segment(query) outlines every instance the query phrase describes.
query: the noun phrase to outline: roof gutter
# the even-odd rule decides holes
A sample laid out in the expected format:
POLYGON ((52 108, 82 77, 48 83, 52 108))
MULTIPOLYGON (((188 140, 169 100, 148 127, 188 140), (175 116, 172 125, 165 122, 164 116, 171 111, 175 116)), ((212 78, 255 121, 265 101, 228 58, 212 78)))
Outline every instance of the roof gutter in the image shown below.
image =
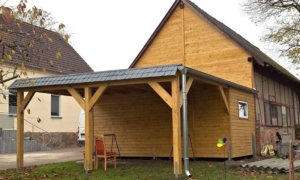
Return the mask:
POLYGON ((188 131, 187 114, 187 101, 186 84, 186 78, 187 68, 183 66, 179 66, 178 69, 180 70, 181 74, 182 82, 181 80, 182 92, 182 98, 183 106, 182 104, 183 124, 183 137, 184 155, 184 169, 186 176, 190 178, 192 176, 190 172, 189 171, 189 165, 188 148, 188 131))

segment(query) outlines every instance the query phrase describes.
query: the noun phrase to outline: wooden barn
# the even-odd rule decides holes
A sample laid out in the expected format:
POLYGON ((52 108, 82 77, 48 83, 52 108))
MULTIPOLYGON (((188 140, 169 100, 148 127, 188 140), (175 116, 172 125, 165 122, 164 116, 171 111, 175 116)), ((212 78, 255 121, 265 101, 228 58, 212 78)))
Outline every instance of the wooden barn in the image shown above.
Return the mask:
POLYGON ((108 134, 112 133, 116 135, 121 156, 140 157, 166 157, 173 156, 174 166, 174 172, 182 173, 182 163, 181 159, 183 153, 182 138, 185 134, 182 129, 184 123, 181 116, 186 115, 187 119, 188 134, 190 138, 188 142, 189 157, 210 158, 224 158, 224 153, 216 146, 218 139, 225 137, 230 141, 230 154, 232 158, 252 155, 252 133, 256 133, 258 150, 264 141, 261 137, 262 132, 275 132, 276 130, 294 135, 293 129, 295 122, 299 122, 299 80, 239 35, 203 11, 189 0, 176 0, 144 47, 133 62, 129 69, 37 78, 34 84, 14 82, 9 88, 17 91, 18 103, 18 149, 17 158, 18 166, 23 166, 23 126, 24 110, 36 92, 56 94, 73 96, 85 111, 86 134, 85 159, 87 163, 87 169, 92 169, 92 160, 93 138, 94 134, 108 134), (182 111, 184 103, 187 109, 182 111))

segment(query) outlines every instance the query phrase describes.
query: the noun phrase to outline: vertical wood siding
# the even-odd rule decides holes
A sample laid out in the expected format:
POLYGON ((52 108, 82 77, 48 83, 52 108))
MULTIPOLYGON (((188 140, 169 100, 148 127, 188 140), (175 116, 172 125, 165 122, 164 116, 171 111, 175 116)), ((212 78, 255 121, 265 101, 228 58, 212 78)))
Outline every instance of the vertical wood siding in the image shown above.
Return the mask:
MULTIPOLYGON (((197 157, 217 157, 221 158, 224 157, 224 153, 216 145, 218 139, 225 137, 229 138, 230 136, 229 131, 230 127, 228 114, 222 98, 216 86, 204 85, 200 88, 194 89, 189 93, 188 101, 193 98, 194 102, 193 108, 194 112, 194 142, 195 152, 197 157)), ((225 90, 226 95, 228 96, 228 92, 229 91, 225 90)))
MULTIPOLYGON (((102 96, 95 106, 94 111, 94 133, 98 134, 115 133, 120 150, 122 156, 147 156, 151 158, 153 147, 155 147, 156 156, 163 156, 168 157, 170 154, 172 146, 172 119, 171 108, 153 91, 149 92, 141 93, 119 94, 107 95, 102 96)), ((107 137, 107 146, 110 147, 110 139, 107 137)))
POLYGON ((250 55, 236 43, 209 23, 204 19, 189 8, 186 5, 184 9, 177 7, 169 19, 148 48, 141 57, 135 66, 136 67, 140 67, 180 63, 181 63, 187 66, 219 77, 248 87, 253 87, 253 71, 252 62, 248 62, 247 59, 250 55))
POLYGON ((231 133, 231 137, 232 157, 237 157, 249 155, 252 155, 252 133, 255 133, 255 124, 254 99, 254 95, 251 93, 245 92, 234 88, 230 88, 229 92, 230 94, 230 107, 231 133), (238 117, 239 111, 238 101, 244 101, 248 103, 248 119, 241 119, 238 117))
MULTIPOLYGON (((157 157, 169 157, 171 152, 172 144, 172 118, 171 109, 155 92, 149 91, 144 93, 115 94, 102 96, 95 106, 94 113, 94 131, 96 134, 115 133, 122 156, 145 157, 152 157, 153 146, 157 157)), ((188 120, 189 132, 196 157, 202 157, 223 158, 224 154, 216 145, 218 139, 225 137, 230 138, 230 123, 239 125, 233 125, 233 133, 240 133, 239 135, 233 136, 232 145, 234 157, 249 155, 249 148, 240 145, 241 139, 245 137, 247 144, 249 142, 247 134, 251 140, 251 135, 250 131, 254 131, 254 122, 248 123, 244 123, 252 120, 254 115, 253 110, 253 94, 251 102, 250 95, 246 93, 247 99, 243 98, 244 93, 236 90, 232 91, 231 94, 235 100, 232 110, 236 114, 231 116, 228 115, 225 105, 217 87, 205 84, 198 84, 197 87, 193 86, 188 94, 188 120), (248 102, 251 114, 250 120, 236 120, 238 104, 236 99, 240 99, 248 102), (248 133, 243 135, 244 131, 248 133)), ((188 142, 189 148, 189 156, 193 157, 190 141, 188 142)), ((110 147, 111 140, 107 137, 107 146, 110 147)), ((227 99, 229 94, 228 89, 224 89, 227 99)))
POLYGON ((169 64, 175 64, 182 63, 183 52, 182 47, 183 49, 182 42, 182 30, 181 11, 179 7, 178 7, 160 31, 154 40, 143 55, 141 57, 135 66, 136 67, 142 67, 162 65, 169 64))
POLYGON ((253 80, 252 73, 252 62, 248 62, 247 59, 250 55, 232 40, 209 23, 202 17, 197 14, 189 8, 187 6, 184 10, 185 18, 184 16, 185 38, 185 65, 196 69, 228 80, 248 87, 252 87, 253 80))

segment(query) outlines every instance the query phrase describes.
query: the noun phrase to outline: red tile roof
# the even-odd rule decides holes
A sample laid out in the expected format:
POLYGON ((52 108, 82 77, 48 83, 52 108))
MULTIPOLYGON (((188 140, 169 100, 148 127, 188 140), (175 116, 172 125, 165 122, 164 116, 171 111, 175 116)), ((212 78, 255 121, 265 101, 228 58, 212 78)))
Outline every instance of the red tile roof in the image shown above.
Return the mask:
MULTIPOLYGON (((40 34, 46 33, 52 39, 52 43, 48 43, 47 45, 39 40, 35 40, 33 48, 29 51, 26 55, 25 67, 31 67, 38 68, 42 70, 43 68, 47 71, 64 74, 77 73, 89 72, 93 72, 92 68, 89 66, 70 44, 65 41, 61 35, 55 32, 26 23, 20 23, 20 28, 18 28, 14 20, 9 21, 5 21, 2 14, 0 18, 0 23, 6 28, 14 29, 21 29, 22 33, 18 34, 15 33, 7 35, 15 40, 19 41, 18 44, 23 43, 24 45, 29 43, 32 38, 32 34, 37 36, 35 38, 40 36, 40 34), (56 59, 56 55, 57 51, 61 53, 61 58, 56 59)), ((5 60, 5 63, 16 64, 20 65, 23 59, 20 55, 14 54, 16 55, 12 55, 12 60, 5 60)), ((0 53, 2 54, 3 50, 2 46, 0 44, 0 53)), ((7 49, 4 51, 10 53, 12 49, 7 49)), ((0 38, 4 31, 0 29, 0 38)), ((4 38, 6 42, 10 38, 4 38)))

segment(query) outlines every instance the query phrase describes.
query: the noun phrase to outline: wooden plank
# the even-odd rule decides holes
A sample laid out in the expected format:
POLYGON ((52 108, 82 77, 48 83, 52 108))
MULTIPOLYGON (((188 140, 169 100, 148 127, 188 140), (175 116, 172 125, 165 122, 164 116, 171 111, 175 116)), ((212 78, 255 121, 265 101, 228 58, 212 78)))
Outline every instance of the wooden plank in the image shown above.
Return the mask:
POLYGON ((148 83, 157 94, 172 108, 173 107, 172 103, 172 99, 168 92, 163 88, 156 82, 150 82, 148 83))
POLYGON ((97 101, 103 93, 107 87, 107 85, 105 85, 98 87, 98 88, 94 94, 93 96, 88 103, 88 110, 90 111, 94 106, 97 101))
POLYGON ((91 88, 87 87, 85 89, 85 129, 85 159, 84 159, 86 167, 85 166, 85 170, 92 170, 93 168, 92 154, 93 150, 93 139, 94 135, 93 126, 92 111, 90 111, 88 102, 90 101, 92 96, 92 92, 91 88))
POLYGON ((228 101, 224 92, 223 88, 220 86, 218 86, 219 91, 222 97, 224 103, 226 107, 228 114, 230 114, 230 109, 229 108, 228 101))
POLYGON ((85 102, 80 94, 73 88, 69 88, 67 89, 68 91, 77 102, 78 102, 82 109, 85 109, 86 107, 86 106, 85 102))
POLYGON ((20 107, 23 111, 27 106, 34 95, 36 93, 33 91, 29 91, 25 98, 20 106, 20 107))
POLYGON ((24 92, 21 92, 17 91, 17 107, 18 105, 17 112, 17 168, 22 168, 24 164, 23 165, 24 161, 24 111, 22 107, 21 109, 21 106, 24 100, 24 92))
POLYGON ((180 109, 181 105, 179 104, 180 102, 180 85, 179 76, 177 76, 172 82, 172 101, 173 99, 172 108, 172 119, 173 139, 173 155, 174 173, 182 174, 182 160, 181 141, 181 121, 180 109))

